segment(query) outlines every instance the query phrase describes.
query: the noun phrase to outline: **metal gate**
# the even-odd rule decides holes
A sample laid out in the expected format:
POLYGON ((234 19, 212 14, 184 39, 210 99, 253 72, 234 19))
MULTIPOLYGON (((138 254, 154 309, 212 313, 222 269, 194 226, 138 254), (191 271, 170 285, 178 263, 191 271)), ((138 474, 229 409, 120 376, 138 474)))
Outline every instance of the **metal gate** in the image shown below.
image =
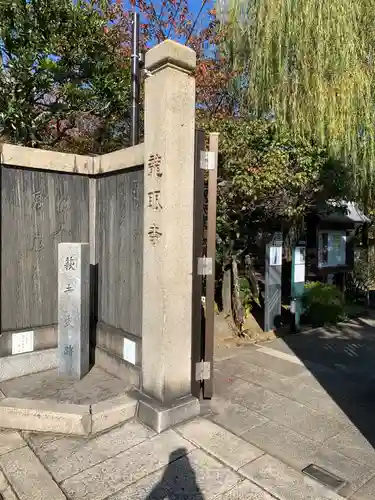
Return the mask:
POLYGON ((196 397, 211 398, 213 394, 213 367, 214 345, 215 265, 216 241, 216 210, 218 147, 218 134, 212 132, 209 137, 209 151, 205 151, 205 136, 203 131, 197 129, 195 139, 195 161, 194 170, 195 174, 194 189, 194 227, 193 250, 193 286, 192 309, 192 394, 196 397))

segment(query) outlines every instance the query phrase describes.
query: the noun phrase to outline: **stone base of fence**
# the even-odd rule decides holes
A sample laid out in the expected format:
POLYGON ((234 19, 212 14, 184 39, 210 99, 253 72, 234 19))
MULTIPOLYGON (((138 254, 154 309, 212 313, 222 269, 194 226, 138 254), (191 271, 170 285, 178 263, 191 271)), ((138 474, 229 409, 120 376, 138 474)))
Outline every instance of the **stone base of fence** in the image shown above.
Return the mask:
POLYGON ((24 398, 0 398, 0 428, 28 431, 56 433, 60 434, 89 436, 109 429, 123 423, 136 415, 137 401, 132 397, 125 394, 117 397, 90 405, 82 405, 66 403, 60 403, 48 400, 32 400, 24 398))
POLYGON ((57 348, 57 325, 52 325, 50 326, 44 326, 35 328, 31 328, 19 330, 6 331, 1 333, 0 338, 0 358, 10 356, 12 355, 12 350, 13 334, 16 334, 24 332, 32 332, 33 340, 33 351, 39 351, 45 349, 57 348))
POLYGON ((0 357, 0 382, 16 378, 35 373, 41 372, 52 369, 57 368, 57 348, 53 348, 51 349, 47 349, 2 357, 0 357))
POLYGON ((174 400, 167 404, 162 404, 142 393, 137 391, 134 396, 138 399, 138 407, 137 416, 141 422, 159 433, 179 423, 197 416, 200 414, 200 403, 198 399, 191 396, 187 396, 174 400))
POLYGON ((121 357, 116 354, 101 347, 96 347, 95 352, 95 365, 112 375, 126 382, 130 385, 136 388, 140 388, 141 373, 141 369, 127 362, 121 357))

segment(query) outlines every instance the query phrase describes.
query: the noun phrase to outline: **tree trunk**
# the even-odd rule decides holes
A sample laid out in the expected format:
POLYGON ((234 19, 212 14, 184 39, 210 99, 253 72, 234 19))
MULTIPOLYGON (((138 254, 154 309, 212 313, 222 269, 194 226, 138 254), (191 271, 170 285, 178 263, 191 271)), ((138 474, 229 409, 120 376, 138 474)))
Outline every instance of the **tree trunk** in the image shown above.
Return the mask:
POLYGON ((235 255, 232 259, 233 288, 233 295, 234 315, 234 319, 237 327, 241 332, 244 321, 244 309, 241 301, 240 294, 240 289, 238 272, 238 268, 237 263, 235 255))
POLYGON ((254 272, 252 262, 250 255, 246 255, 245 258, 245 263, 247 276, 249 280, 250 285, 252 294, 256 299, 259 299, 259 289, 257 281, 254 272))
POLYGON ((223 310, 225 317, 232 316, 232 288, 231 269, 229 268, 224 271, 223 275, 222 288, 222 300, 223 310))

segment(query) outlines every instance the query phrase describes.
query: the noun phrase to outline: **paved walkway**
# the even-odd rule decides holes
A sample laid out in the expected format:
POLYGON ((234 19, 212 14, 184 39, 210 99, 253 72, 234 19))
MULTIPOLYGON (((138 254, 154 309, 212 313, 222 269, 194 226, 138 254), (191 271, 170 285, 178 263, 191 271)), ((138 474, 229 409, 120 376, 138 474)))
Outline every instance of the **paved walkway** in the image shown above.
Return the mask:
POLYGON ((232 349, 215 364, 215 398, 202 409, 206 414, 158 436, 134 420, 105 434, 90 439, 37 434, 21 434, 4 431, 0 433, 0 496, 7 500, 82 500, 212 500, 338 500, 343 497, 355 500, 373 500, 375 496, 374 414, 374 383, 375 364, 371 352, 375 345, 373 327, 358 323, 348 325, 338 330, 319 330, 308 334, 279 339, 262 346, 232 349), (300 472, 312 462, 344 480, 345 484, 336 493, 300 472))

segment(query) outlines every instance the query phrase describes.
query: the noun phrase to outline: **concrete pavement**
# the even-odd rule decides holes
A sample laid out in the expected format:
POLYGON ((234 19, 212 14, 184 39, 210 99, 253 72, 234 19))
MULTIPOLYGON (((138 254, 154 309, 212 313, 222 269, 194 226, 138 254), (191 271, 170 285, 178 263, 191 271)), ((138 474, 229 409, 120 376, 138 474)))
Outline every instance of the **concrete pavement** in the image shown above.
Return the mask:
POLYGON ((199 418, 157 436, 138 422, 131 421, 116 429, 92 439, 44 435, 27 435, 22 438, 17 432, 5 431, 0 434, 0 491, 5 500, 63 499, 116 500, 159 500, 163 499, 206 500, 214 499, 227 500, 271 500, 275 498, 289 500, 305 499, 338 500, 339 496, 258 448, 207 419, 199 418))
POLYGON ((0 496, 7 500, 159 500, 164 499, 183 500, 338 500, 344 497, 354 500, 369 500, 375 498, 375 453, 371 422, 374 414, 371 361, 368 351, 360 361, 358 353, 363 352, 362 343, 370 345, 373 332, 369 325, 352 324, 335 333, 327 331, 281 339, 263 345, 228 350, 228 359, 217 360, 215 368, 215 398, 204 404, 202 416, 158 435, 135 420, 91 438, 8 431, 0 431, 0 496), (334 490, 304 475, 301 471, 310 464, 315 464, 342 480, 342 485, 334 490), (357 356, 352 356, 354 336, 357 356), (325 347, 334 342, 335 349, 325 347))

